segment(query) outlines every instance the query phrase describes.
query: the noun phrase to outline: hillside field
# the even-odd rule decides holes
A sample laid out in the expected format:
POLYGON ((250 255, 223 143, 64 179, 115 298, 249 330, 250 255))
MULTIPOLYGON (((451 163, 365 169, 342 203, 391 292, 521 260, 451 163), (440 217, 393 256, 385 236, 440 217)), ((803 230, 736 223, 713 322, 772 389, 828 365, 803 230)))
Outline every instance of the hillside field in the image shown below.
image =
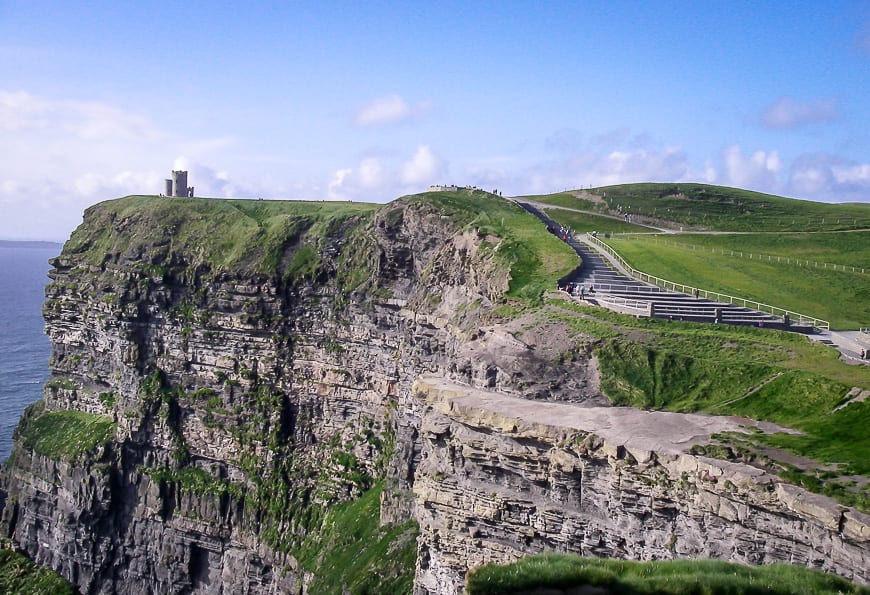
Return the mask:
POLYGON ((635 268, 668 280, 757 301, 829 321, 835 330, 855 329, 870 326, 870 231, 845 233, 706 235, 686 234, 659 236, 637 235, 616 235, 605 241, 635 268), (845 270, 829 265, 842 265, 845 270))

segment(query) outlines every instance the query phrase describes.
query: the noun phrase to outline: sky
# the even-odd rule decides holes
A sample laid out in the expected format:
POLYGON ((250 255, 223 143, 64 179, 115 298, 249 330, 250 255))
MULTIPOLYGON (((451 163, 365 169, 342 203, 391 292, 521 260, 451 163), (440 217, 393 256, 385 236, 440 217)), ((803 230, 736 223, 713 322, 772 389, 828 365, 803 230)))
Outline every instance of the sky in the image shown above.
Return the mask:
POLYGON ((91 204, 130 194, 159 194, 172 169, 186 169, 197 196, 383 202, 439 184, 473 185, 512 196, 642 181, 703 182, 825 202, 870 202, 870 1, 564 2, 560 1, 316 2, 132 2, 0 0, 0 238, 65 240, 91 204))

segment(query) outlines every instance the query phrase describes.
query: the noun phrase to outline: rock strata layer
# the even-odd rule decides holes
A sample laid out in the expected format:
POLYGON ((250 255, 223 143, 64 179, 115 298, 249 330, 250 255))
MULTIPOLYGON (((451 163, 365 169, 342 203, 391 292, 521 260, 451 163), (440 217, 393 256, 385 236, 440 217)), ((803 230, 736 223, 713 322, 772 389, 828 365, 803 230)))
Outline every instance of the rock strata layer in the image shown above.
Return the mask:
POLYGON ((466 570, 487 562, 509 563, 527 554, 554 551, 642 560, 699 557, 755 564, 784 562, 815 567, 865 584, 868 580, 870 517, 788 484, 748 465, 691 455, 691 445, 706 443, 715 432, 781 431, 776 426, 731 418, 529 401, 507 395, 478 390, 424 375, 415 382, 415 394, 427 404, 421 424, 422 457, 413 483, 421 532, 417 579, 421 591, 429 593, 459 592, 466 570))

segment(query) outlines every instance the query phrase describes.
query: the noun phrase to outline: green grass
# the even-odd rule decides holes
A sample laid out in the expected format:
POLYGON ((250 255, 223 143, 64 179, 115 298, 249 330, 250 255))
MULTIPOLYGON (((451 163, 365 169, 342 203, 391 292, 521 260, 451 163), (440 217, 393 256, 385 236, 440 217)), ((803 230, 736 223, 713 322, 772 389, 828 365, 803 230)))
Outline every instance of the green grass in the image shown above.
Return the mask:
POLYGON ((450 192, 431 192, 411 197, 410 201, 425 202, 449 216, 457 227, 476 230, 481 235, 490 234, 499 240, 490 247, 496 256, 509 270, 511 278, 508 296, 534 302, 539 301, 542 293, 555 287, 557 281, 581 264, 576 253, 563 242, 546 232, 541 221, 512 202, 482 191, 463 191, 450 192))
POLYGON ((596 201, 582 198, 583 194, 579 191, 570 191, 568 192, 562 192, 545 195, 537 195, 521 196, 516 198, 521 200, 525 199, 551 205, 586 211, 594 211, 605 212, 609 209, 606 202, 602 200, 596 201))
POLYGON ((118 258, 139 261, 144 254, 148 260, 141 265, 151 272, 159 273, 183 255, 189 266, 207 266, 213 271, 234 270, 238 272, 273 273, 279 265, 285 249, 293 246, 307 235, 319 240, 339 222, 355 217, 365 218, 381 206, 362 203, 236 200, 187 198, 164 198, 152 196, 129 196, 124 198, 104 202, 87 209, 83 224, 74 231, 64 248, 65 256, 80 254, 91 264, 99 264, 106 259, 118 258))
POLYGON ((456 230, 472 229, 495 238, 494 244, 485 246, 511 275, 509 296, 534 301, 580 263, 572 250, 545 232, 540 222, 512 202, 482 191, 427 193, 405 197, 387 206, 358 203, 165 198, 150 196, 131 196, 101 203, 88 209, 83 224, 76 229, 64 248, 64 258, 97 266, 107 261, 131 261, 147 274, 189 277, 227 272, 238 274, 279 274, 289 281, 313 277, 318 271, 325 240, 336 234, 348 239, 339 255, 341 288, 351 291, 371 276, 372 253, 376 251, 365 228, 379 208, 397 212, 396 204, 425 205, 447 215, 456 230))
POLYGON ((27 408, 19 424, 17 432, 25 447, 32 449, 38 454, 54 459, 73 460, 112 439, 115 431, 115 424, 110 417, 71 410, 45 412, 42 400, 27 408))
POLYGON ((33 595, 72 595, 79 592, 77 588, 48 568, 36 564, 26 556, 13 550, 10 542, 4 539, 0 545, 0 593, 11 594, 15 593, 33 595))
POLYGON ((671 595, 767 594, 771 595, 838 594, 868 595, 869 590, 841 578, 802 567, 783 564, 752 567, 712 560, 684 560, 641 562, 588 558, 567 554, 543 554, 525 558, 513 564, 503 566, 487 565, 472 571, 468 575, 466 593, 470 595, 503 595, 535 592, 544 589, 568 590, 586 585, 601 587, 605 593, 626 595, 666 594, 671 595))
POLYGON ((692 183, 642 183, 611 186, 591 189, 591 193, 605 197, 610 212, 622 211, 696 228, 736 231, 809 231, 870 228, 870 203, 832 204, 792 199, 739 189, 692 183))
POLYGON ((713 236, 629 236, 612 238, 606 241, 636 269, 672 281, 749 299, 830 321, 833 329, 854 329, 870 325, 870 232, 802 234, 765 234, 713 236), (793 262, 796 257, 804 261, 837 263, 866 268, 866 273, 837 270, 820 266, 798 266, 793 262))
POLYGON ((646 233, 658 231, 653 228, 630 223, 621 219, 586 213, 582 213, 560 209, 543 209, 546 215, 561 224, 571 226, 576 233, 596 231, 603 233, 646 233))
POLYGON ((381 484, 377 484, 359 499, 332 507, 324 520, 321 528, 311 533, 296 553, 301 566, 307 571, 313 573, 314 577, 308 588, 309 593, 323 595, 350 593, 356 595, 389 593, 399 595, 412 593, 416 553, 417 524, 413 521, 383 526, 379 524, 381 484))

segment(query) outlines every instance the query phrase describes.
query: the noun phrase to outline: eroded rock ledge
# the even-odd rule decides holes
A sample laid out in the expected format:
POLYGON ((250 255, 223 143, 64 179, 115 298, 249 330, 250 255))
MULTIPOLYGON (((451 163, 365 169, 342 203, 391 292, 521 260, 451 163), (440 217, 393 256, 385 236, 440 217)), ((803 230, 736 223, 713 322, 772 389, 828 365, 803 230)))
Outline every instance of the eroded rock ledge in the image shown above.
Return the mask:
POLYGON ((421 376, 414 384, 415 395, 427 404, 421 423, 422 458, 415 479, 416 515, 422 528, 416 582, 422 593, 460 592, 466 570, 487 562, 511 562, 524 555, 548 550, 644 560, 683 557, 706 557, 753 564, 787 562, 819 568, 865 584, 869 579, 870 517, 784 482, 753 466, 690 454, 691 445, 707 442, 714 433, 782 430, 774 426, 735 418, 527 401, 503 394, 466 387, 437 377, 421 376))

